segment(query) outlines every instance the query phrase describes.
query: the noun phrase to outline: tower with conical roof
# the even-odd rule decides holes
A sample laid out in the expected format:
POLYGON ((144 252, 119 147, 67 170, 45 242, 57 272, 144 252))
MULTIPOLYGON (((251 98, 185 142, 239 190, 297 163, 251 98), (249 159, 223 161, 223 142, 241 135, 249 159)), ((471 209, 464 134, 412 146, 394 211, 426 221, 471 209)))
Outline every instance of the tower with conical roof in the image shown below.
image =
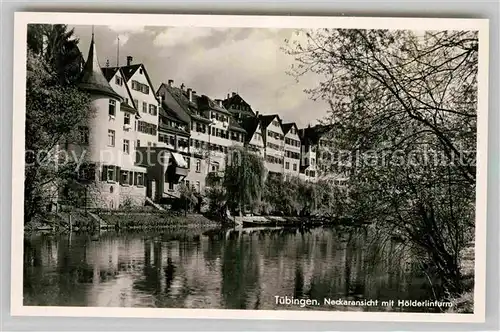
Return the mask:
POLYGON ((98 60, 93 33, 92 35, 87 59, 83 68, 78 86, 89 94, 91 99, 92 115, 88 120, 86 129, 88 133, 87 143, 82 146, 85 156, 85 161, 95 169, 96 205, 100 207, 111 208, 118 208, 123 200, 123 192, 122 187, 126 186, 133 187, 134 183, 134 173, 127 170, 123 165, 133 165, 135 161, 135 155, 130 153, 131 147, 124 144, 132 144, 131 140, 127 140, 125 136, 124 122, 126 115, 121 109, 121 104, 125 99, 111 87, 103 73, 98 60))
POLYGON ((98 61, 96 49, 94 39, 94 32, 92 35, 87 60, 83 68, 82 73, 79 84, 80 88, 88 92, 92 95, 100 95, 106 97, 113 98, 119 101, 124 99, 112 89, 107 80, 104 76, 98 61))

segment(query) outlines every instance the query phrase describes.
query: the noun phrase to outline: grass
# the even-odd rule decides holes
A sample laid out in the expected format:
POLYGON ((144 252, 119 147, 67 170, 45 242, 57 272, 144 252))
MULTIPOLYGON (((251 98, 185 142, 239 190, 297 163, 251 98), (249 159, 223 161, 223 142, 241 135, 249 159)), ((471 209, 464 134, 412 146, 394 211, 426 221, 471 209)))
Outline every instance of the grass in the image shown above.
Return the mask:
POLYGON ((113 227, 121 229, 143 229, 164 228, 168 227, 172 228, 179 227, 217 227, 219 224, 201 215, 188 215, 178 214, 169 212, 155 213, 133 212, 123 212, 101 213, 97 215, 106 223, 107 223, 108 227, 113 227))

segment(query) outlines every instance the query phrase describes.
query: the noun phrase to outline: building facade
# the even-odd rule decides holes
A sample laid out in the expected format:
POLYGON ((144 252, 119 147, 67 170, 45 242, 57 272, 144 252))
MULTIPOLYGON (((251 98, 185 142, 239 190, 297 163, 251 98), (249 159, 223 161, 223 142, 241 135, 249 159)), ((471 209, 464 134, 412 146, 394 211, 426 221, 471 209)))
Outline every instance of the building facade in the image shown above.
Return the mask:
POLYGON ((284 175, 290 177, 299 176, 300 170, 300 162, 301 146, 301 142, 298 129, 295 123, 284 123, 282 127, 284 135, 284 175))
POLYGON ((281 174, 285 177, 299 177, 307 181, 316 181, 321 178, 332 178, 340 185, 345 184, 346 176, 333 172, 328 167, 323 148, 332 149, 332 144, 328 138, 329 127, 317 126, 299 129, 295 123, 284 123, 278 114, 264 115, 254 111, 249 104, 237 93, 229 94, 226 99, 212 99, 184 85, 175 86, 173 80, 163 83, 155 90, 144 64, 134 64, 132 56, 127 57, 127 65, 120 67, 100 67, 93 37, 83 70, 80 87, 92 95, 92 104, 97 114, 81 130, 81 142, 72 145, 71 149, 81 151, 90 150, 86 159, 93 171, 103 207, 116 208, 128 202, 143 206, 148 200, 156 202, 179 198, 182 184, 201 194, 211 185, 206 181, 209 175, 221 176, 227 165, 231 149, 245 148, 263 157, 267 173, 281 174), (318 163, 323 164, 319 170, 318 163))

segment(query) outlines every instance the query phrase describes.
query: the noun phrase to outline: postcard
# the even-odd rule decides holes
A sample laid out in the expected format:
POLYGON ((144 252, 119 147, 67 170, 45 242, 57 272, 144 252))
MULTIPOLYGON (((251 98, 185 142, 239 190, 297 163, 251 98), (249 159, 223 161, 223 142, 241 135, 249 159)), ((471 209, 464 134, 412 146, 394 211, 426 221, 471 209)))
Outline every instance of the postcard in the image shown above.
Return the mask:
POLYGON ((177 15, 20 12, 15 15, 13 151, 12 314, 20 316, 63 316, 382 321, 481 322, 485 320, 488 55, 488 20, 470 19, 209 15, 177 15))

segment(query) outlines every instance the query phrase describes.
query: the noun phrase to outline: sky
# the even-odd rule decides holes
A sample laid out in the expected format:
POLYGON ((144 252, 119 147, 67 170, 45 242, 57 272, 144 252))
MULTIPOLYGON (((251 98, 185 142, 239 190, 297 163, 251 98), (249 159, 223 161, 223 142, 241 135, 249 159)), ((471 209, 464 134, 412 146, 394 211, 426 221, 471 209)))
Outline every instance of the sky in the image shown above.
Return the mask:
MULTIPOLYGON (((303 77, 298 82, 286 73, 295 60, 280 49, 285 45, 284 39, 298 38, 294 30, 288 29, 218 28, 160 27, 129 26, 94 26, 96 47, 100 64, 104 67, 108 59, 110 66, 116 66, 117 62, 118 36, 120 45, 119 50, 119 63, 124 66, 128 55, 133 56, 133 63, 144 63, 155 89, 172 78, 176 86, 184 83, 186 88, 190 87, 200 95, 204 94, 214 99, 225 99, 228 93, 237 92, 249 103, 254 110, 262 114, 278 114, 286 122, 296 122, 299 127, 305 127, 309 124, 313 125, 326 115, 328 107, 325 102, 311 101, 303 89, 317 87, 320 78, 312 73, 303 77)), ((87 56, 92 30, 90 26, 70 26, 80 40, 79 46, 84 56, 87 56)))

